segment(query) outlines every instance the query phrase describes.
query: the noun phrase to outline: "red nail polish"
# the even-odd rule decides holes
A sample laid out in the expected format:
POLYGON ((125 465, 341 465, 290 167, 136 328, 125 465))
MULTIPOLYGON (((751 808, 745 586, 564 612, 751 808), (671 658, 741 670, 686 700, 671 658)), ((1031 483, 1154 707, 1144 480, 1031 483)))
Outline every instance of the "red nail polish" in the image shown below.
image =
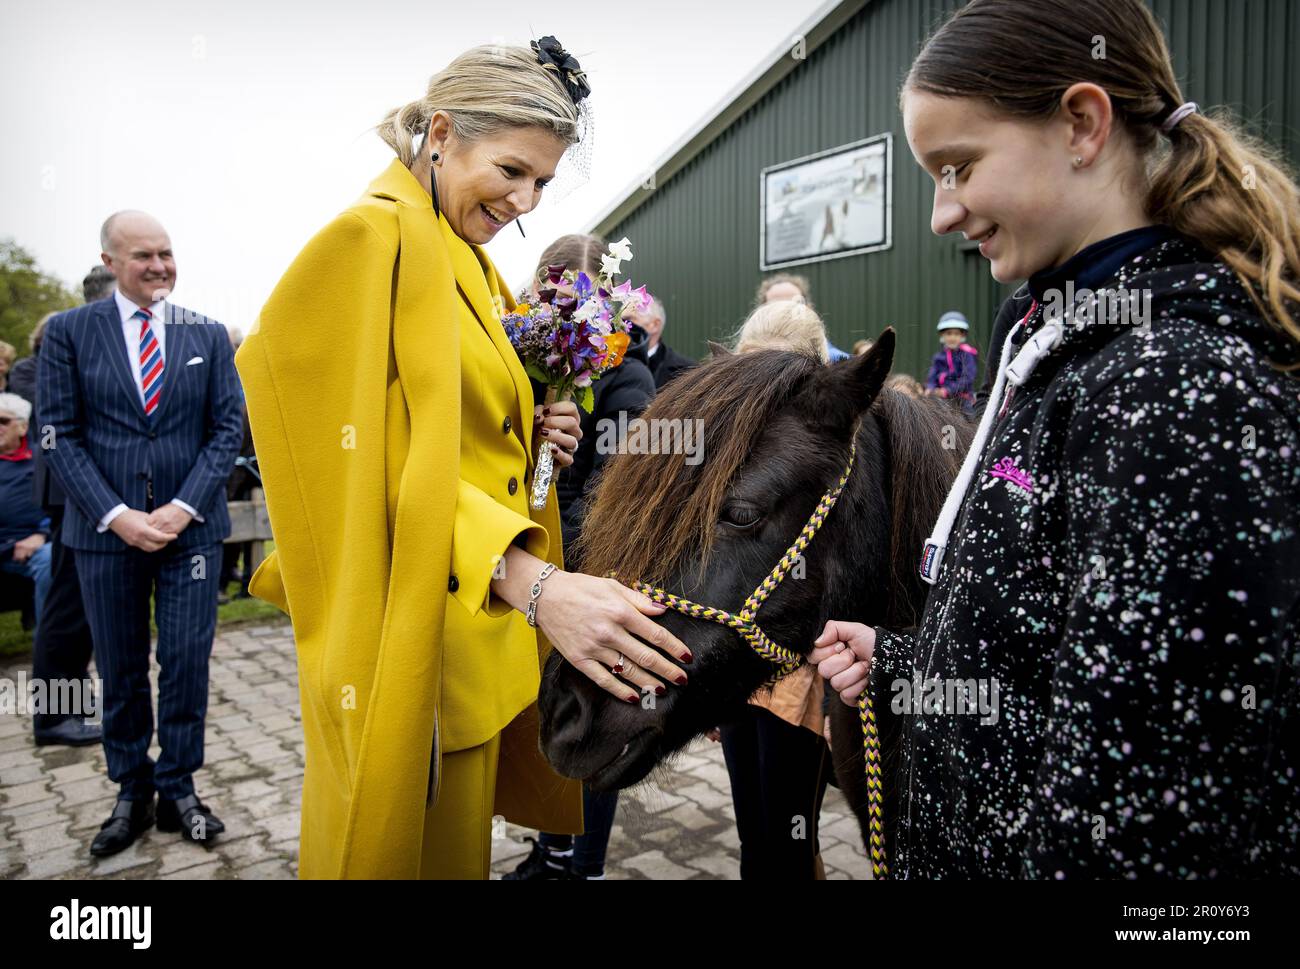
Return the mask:
POLYGON ((689 651, 686 652, 681 661, 687 663, 693 662, 693 655, 689 651))
POLYGON ((540 432, 542 436, 548 436, 551 431, 547 428, 542 428, 540 432))
POLYGON ((634 695, 624 697, 628 702, 634 704, 638 702, 639 700, 638 696, 634 695))
POLYGON ((654 691, 657 696, 661 696, 665 695, 666 691, 665 687, 661 685, 655 687, 655 691, 654 691))
POLYGON ((675 680, 676 684, 684 686, 687 682, 687 679, 685 675, 679 675, 675 680))

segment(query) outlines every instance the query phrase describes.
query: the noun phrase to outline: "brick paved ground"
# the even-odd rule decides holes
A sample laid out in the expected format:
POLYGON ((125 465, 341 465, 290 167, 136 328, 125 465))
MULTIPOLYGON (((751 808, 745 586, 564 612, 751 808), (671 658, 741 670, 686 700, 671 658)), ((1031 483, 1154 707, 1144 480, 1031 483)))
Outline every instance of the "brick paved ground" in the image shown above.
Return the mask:
MULTIPOLYGON (((34 747, 29 716, 0 715, 0 878, 295 878, 303 754, 291 628, 287 624, 221 629, 214 646, 205 766, 194 778, 199 794, 224 822, 228 831, 211 850, 182 841, 177 835, 150 830, 128 850, 105 860, 93 860, 86 849, 115 798, 100 748, 34 747)), ((623 794, 610 841, 607 874, 612 879, 738 878, 739 850, 727 776, 720 747, 701 739, 653 782, 623 794)), ((867 878, 867 862, 857 848, 858 829, 837 790, 829 789, 822 817, 823 858, 829 878, 867 878)), ((523 829, 506 824, 494 840, 494 878, 513 868, 529 849, 523 829)), ((15 681, 27 661, 0 661, 0 676, 15 681)))

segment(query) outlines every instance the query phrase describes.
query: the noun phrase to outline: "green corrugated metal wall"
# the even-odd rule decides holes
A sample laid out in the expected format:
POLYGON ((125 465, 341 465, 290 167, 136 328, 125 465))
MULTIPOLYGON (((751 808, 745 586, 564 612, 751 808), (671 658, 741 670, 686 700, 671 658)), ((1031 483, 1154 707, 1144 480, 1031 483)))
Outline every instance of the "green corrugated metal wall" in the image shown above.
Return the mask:
MULTIPOLYGON (((664 339, 684 354, 703 356, 708 338, 722 339, 741 323, 763 274, 759 270, 759 171, 764 167, 888 131, 893 133, 893 246, 890 250, 789 267, 811 279, 815 303, 826 320, 833 342, 847 350, 854 341, 894 324, 901 336, 895 369, 922 377, 936 344, 934 324, 945 309, 961 309, 971 318, 975 343, 985 349, 995 310, 1005 292, 990 276, 979 252, 961 250, 959 236, 934 237, 929 228, 933 184, 910 157, 897 108, 897 89, 914 53, 930 30, 961 3, 956 0, 872 0, 827 42, 674 176, 658 186, 626 220, 606 229, 610 240, 629 236, 635 248, 634 278, 665 299, 668 321, 664 339)), ((1300 0, 1153 0, 1152 7, 1164 24, 1184 94, 1204 106, 1229 105, 1261 135, 1279 145, 1296 168, 1300 162, 1300 0)))

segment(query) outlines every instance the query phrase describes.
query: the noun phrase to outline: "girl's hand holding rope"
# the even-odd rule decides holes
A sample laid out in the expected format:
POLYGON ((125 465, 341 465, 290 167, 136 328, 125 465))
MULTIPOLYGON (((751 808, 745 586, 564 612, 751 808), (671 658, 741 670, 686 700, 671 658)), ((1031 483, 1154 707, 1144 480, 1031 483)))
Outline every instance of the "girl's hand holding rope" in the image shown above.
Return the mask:
POLYGON ((830 620, 819 637, 814 642, 814 649, 807 655, 807 661, 817 665, 819 674, 824 677, 846 705, 856 708, 860 696, 867 689, 870 664, 876 640, 876 629, 859 623, 830 620))

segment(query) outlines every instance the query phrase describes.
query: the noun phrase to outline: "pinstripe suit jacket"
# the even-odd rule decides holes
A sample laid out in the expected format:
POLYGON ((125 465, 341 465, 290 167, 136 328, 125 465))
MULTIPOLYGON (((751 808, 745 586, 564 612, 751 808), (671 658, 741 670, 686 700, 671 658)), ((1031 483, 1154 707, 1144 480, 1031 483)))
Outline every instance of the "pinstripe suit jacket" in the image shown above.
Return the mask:
POLYGON ((111 297, 58 314, 48 322, 38 363, 37 410, 42 425, 34 439, 42 442, 52 428, 52 446, 47 449, 48 463, 69 497, 61 535, 66 546, 82 550, 119 551, 128 547, 111 531, 97 532, 99 520, 119 503, 144 511, 150 480, 156 506, 178 498, 198 511, 205 521, 193 521, 173 544, 182 548, 223 541, 230 533, 225 487, 242 439, 241 395, 227 331, 219 323, 167 303, 164 381, 159 404, 152 417, 146 417, 130 368, 115 300, 111 297))

